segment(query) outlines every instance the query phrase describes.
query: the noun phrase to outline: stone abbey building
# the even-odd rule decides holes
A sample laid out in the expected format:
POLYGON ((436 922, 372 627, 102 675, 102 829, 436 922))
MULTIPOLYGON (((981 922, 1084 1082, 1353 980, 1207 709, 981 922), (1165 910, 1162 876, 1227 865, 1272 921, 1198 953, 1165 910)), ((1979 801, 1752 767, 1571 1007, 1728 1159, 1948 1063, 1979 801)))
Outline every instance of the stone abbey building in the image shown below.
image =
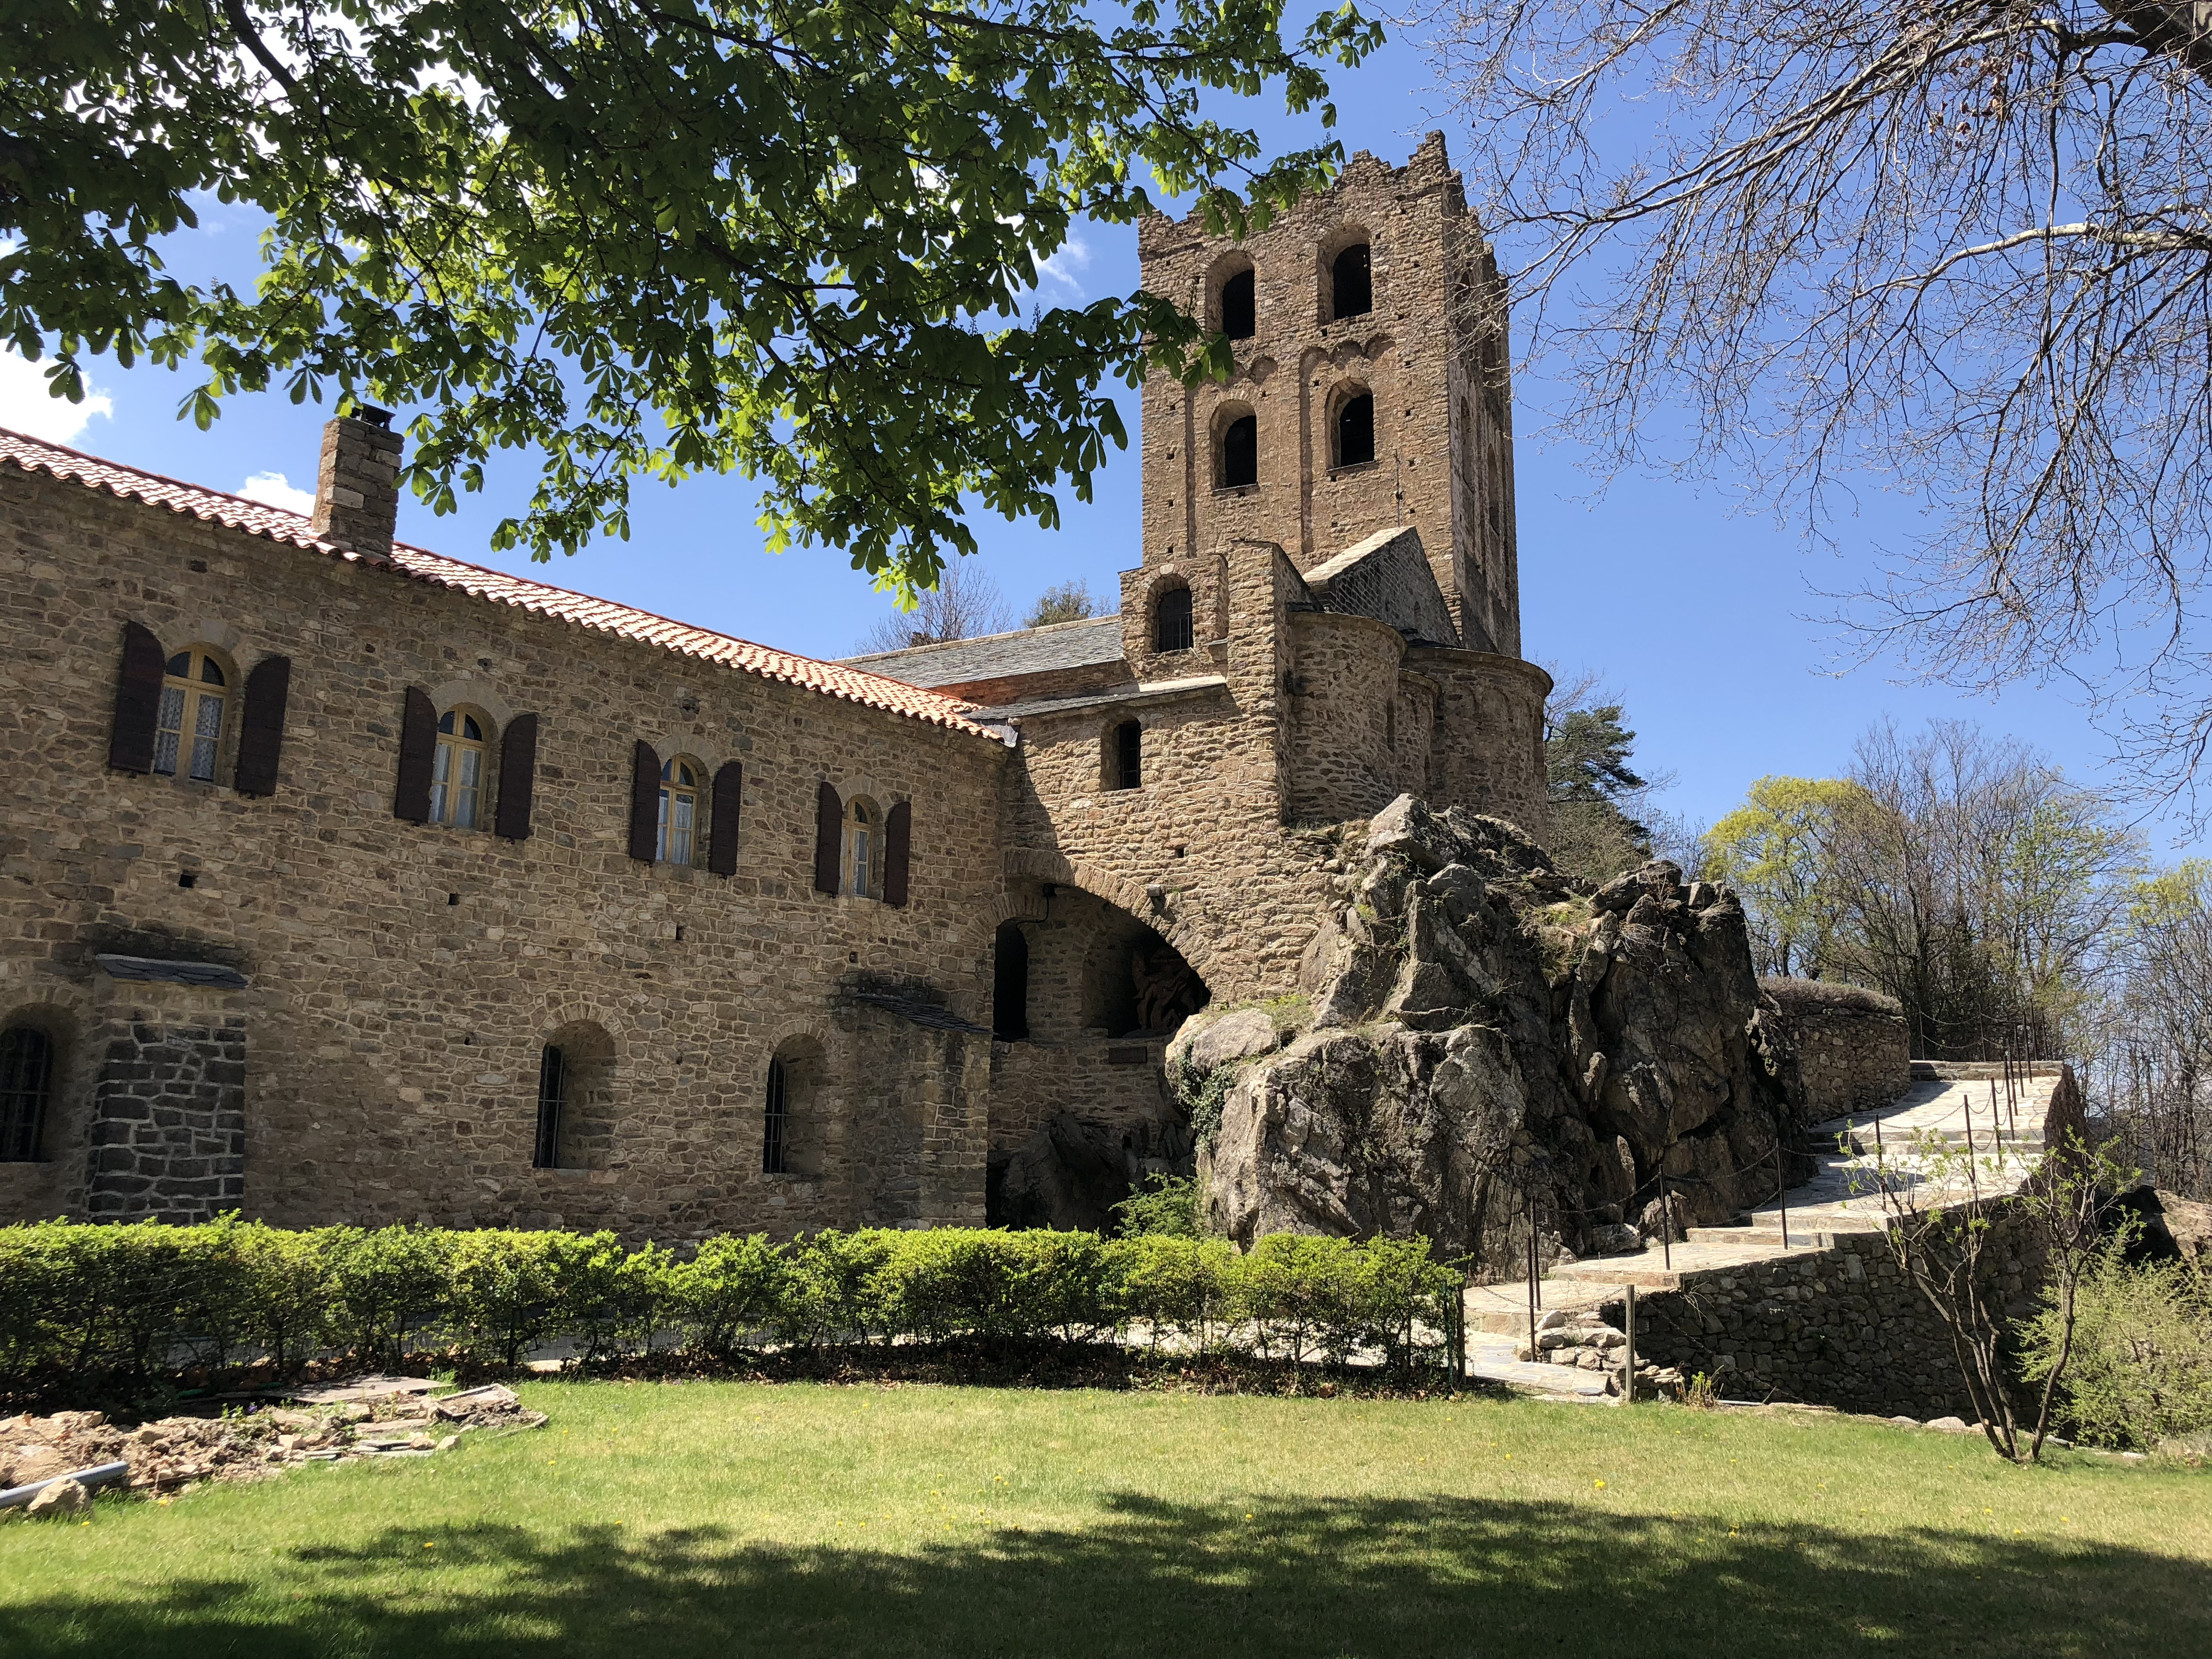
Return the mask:
POLYGON ((1166 1036, 1198 1005, 1286 993, 1331 891, 1334 827, 1411 792, 1543 831, 1542 672, 1520 659, 1509 392, 1489 253, 1435 135, 1400 169, 1357 156, 1335 186, 1240 246, 1159 219, 1141 228, 1143 277, 1233 337, 1237 368, 1226 383, 1143 389, 1143 541, 1116 616, 842 663, 818 662, 393 543, 400 441, 371 414, 331 421, 311 519, 0 432, 0 624, 13 780, 0 836, 0 1218, 191 1218, 234 1207, 270 1221, 602 1226, 673 1242, 717 1230, 1024 1220, 994 1183, 1012 1161, 1092 1158, 1132 1172, 1188 1155, 1162 1067, 1166 1036))

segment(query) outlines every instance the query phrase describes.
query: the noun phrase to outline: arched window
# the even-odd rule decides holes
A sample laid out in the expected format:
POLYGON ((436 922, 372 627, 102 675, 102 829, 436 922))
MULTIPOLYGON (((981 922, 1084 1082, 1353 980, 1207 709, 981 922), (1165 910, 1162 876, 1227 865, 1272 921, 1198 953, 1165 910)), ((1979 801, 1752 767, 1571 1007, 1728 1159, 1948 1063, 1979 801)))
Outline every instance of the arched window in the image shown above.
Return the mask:
POLYGON ((1367 314, 1372 310, 1372 286, 1370 245, 1363 241, 1348 246, 1335 255, 1332 264, 1332 319, 1340 319, 1367 314))
POLYGON ((1341 468, 1372 463, 1376 458, 1374 401, 1371 394, 1362 392, 1346 398, 1339 407, 1334 424, 1335 465, 1341 468))
POLYGON ((153 772, 163 775, 176 775, 181 768, 192 781, 215 781, 228 700, 228 677, 222 665, 202 647, 193 647, 177 653, 167 659, 156 725, 153 772))
POLYGON ((1183 652, 1194 647, 1193 596, 1188 586, 1178 585, 1163 591, 1156 599, 1154 611, 1153 649, 1160 653, 1183 652))
POLYGON ((873 804, 863 799, 855 799, 847 808, 845 890, 852 896, 870 897, 878 894, 876 877, 881 841, 879 816, 873 804))
POLYGON ((1218 476, 1221 487, 1235 489, 1254 485, 1257 483, 1257 425, 1255 415, 1246 414, 1231 420, 1223 429, 1218 458, 1218 476))
POLYGON ((1220 286, 1218 305, 1221 332, 1232 340, 1250 339, 1256 332, 1255 273, 1249 266, 1229 276, 1220 286))
POLYGON ((663 764, 660 773, 655 860, 686 866, 694 861, 701 770, 697 764, 683 757, 673 757, 663 764))
POLYGON ((549 1044, 542 1048, 533 1167, 548 1169, 560 1167, 562 1121, 568 1089, 568 1076, 564 1053, 560 1047, 549 1044))
POLYGON ((783 1058, 777 1056, 770 1059, 768 1069, 764 1109, 762 1170, 767 1175, 781 1175, 787 1172, 789 1103, 789 1078, 783 1058))
POLYGON ((1025 936, 1018 922, 1009 921, 1000 925, 995 933, 994 959, 993 1035, 1002 1042, 1027 1040, 1030 1031, 1026 1011, 1029 976, 1029 951, 1025 936))
POLYGON ((1135 789, 1142 784, 1142 726, 1139 721, 1133 720, 1119 723, 1109 731, 1107 740, 1105 787, 1114 790, 1135 789))
POLYGON ((447 709, 439 719, 433 769, 429 822, 474 830, 480 821, 489 728, 489 718, 467 708, 447 709))
POLYGON ((46 1032, 32 1025, 15 1025, 0 1033, 0 1162, 29 1162, 39 1158, 52 1091, 54 1070, 53 1043, 46 1032))

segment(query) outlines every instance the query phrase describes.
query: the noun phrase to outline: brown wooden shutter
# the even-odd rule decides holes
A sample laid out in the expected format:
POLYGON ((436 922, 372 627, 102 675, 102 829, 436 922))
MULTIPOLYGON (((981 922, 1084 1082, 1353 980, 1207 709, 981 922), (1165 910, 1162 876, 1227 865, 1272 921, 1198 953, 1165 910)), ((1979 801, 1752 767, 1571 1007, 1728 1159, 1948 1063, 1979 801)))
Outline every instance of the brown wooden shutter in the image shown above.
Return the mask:
POLYGON ((159 641, 151 631, 136 622, 125 623, 123 651, 112 727, 109 765, 113 769, 138 773, 151 773, 166 660, 159 641))
POLYGON ((720 767, 714 776, 710 811, 708 866, 711 873, 726 878, 736 873, 741 816, 743 775, 741 763, 732 760, 720 767))
POLYGON ((495 827, 497 835, 516 842, 531 836, 538 715, 532 713, 517 715, 509 722, 502 737, 495 827))
POLYGON ((839 892, 844 806, 837 790, 826 780, 820 782, 817 792, 817 814, 814 884, 817 890, 834 896, 839 892))
POLYGON ((886 818, 884 890, 884 900, 893 906, 903 906, 908 902, 911 832, 910 802, 901 800, 891 806, 886 818))
POLYGON ((633 782, 629 820, 629 854, 634 860, 650 864, 655 860, 658 836, 658 813, 661 763, 653 747, 641 739, 635 744, 633 782))
POLYGON ((288 656, 264 656, 246 675, 244 686, 240 741, 234 785, 240 795, 272 796, 276 791, 289 690, 290 664, 288 656))
POLYGON ((430 817, 430 799, 436 748, 438 715, 429 696, 420 688, 408 687, 404 695, 398 772, 393 809, 396 817, 416 823, 428 823, 430 817))

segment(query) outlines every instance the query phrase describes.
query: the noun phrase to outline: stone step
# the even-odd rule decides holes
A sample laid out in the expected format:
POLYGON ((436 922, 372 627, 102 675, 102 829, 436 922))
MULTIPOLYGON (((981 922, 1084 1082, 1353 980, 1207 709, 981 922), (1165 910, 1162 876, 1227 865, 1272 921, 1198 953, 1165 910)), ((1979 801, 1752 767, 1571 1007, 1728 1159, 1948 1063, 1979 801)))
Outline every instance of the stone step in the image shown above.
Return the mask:
POLYGON ((1648 1250, 1641 1255, 1601 1257, 1555 1267, 1546 1277, 1546 1282, 1615 1286, 1636 1285, 1639 1289, 1680 1289, 1681 1273, 1667 1267, 1657 1250, 1648 1250))

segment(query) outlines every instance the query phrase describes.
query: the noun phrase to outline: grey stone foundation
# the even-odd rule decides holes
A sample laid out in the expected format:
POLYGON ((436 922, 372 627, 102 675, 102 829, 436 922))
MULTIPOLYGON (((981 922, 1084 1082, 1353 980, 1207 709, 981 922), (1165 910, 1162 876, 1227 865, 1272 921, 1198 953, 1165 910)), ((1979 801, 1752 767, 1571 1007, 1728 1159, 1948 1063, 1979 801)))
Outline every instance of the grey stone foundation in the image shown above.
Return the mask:
POLYGON ((86 1207, 93 1220, 200 1222, 244 1203, 246 1149, 245 1091, 246 1021, 234 1015, 199 1024, 173 1024, 135 1019, 110 1037, 95 1086, 86 1207))

